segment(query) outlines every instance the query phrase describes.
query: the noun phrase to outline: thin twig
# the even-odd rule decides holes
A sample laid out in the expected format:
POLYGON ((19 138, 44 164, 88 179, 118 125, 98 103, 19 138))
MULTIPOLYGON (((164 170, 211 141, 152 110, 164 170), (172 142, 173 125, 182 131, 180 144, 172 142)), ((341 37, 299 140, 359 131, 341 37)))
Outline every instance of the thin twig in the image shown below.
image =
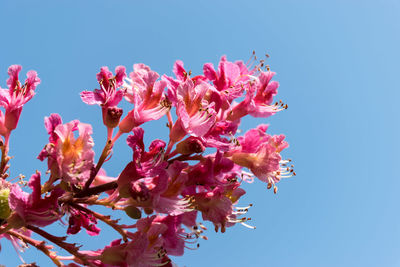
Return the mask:
POLYGON ((7 233, 21 240, 26 243, 30 244, 36 248, 41 251, 53 261, 58 267, 66 266, 58 260, 56 256, 54 251, 50 251, 49 249, 53 247, 49 246, 45 246, 45 241, 38 241, 29 237, 12 230, 9 230, 7 233))
POLYGON ((104 148, 96 166, 94 170, 91 172, 90 177, 86 183, 83 191, 85 191, 88 189, 95 178, 101 167, 106 159, 110 153, 113 145, 111 140, 108 140, 104 148))
POLYGON ((97 194, 110 190, 115 189, 119 186, 118 185, 116 181, 112 181, 112 182, 89 188, 86 190, 84 190, 76 194, 75 197, 79 198, 86 197, 93 195, 97 195, 97 194))
POLYGON ((79 251, 79 247, 76 246, 76 244, 72 244, 70 243, 64 242, 66 239, 66 237, 59 237, 52 235, 45 231, 37 227, 31 225, 27 225, 26 228, 47 239, 68 252, 72 255, 73 255, 80 261, 87 266, 90 266, 95 267, 92 263, 88 262, 85 255, 80 253, 79 251))

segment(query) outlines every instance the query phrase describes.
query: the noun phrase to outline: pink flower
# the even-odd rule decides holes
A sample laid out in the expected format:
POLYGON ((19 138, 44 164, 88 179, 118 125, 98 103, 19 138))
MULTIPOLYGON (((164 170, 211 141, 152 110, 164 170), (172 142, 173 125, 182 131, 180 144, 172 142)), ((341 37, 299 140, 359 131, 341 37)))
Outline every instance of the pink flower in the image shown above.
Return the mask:
POLYGON ((191 74, 190 71, 188 72, 184 69, 184 65, 182 61, 178 60, 174 63, 173 70, 173 71, 177 79, 173 79, 173 78, 166 75, 163 75, 162 80, 166 81, 167 83, 168 90, 167 92, 167 96, 174 106, 175 105, 177 101, 177 89, 180 84, 188 80, 192 80, 193 83, 196 84, 207 80, 205 76, 199 75, 194 77, 190 77, 191 74))
POLYGON ((188 175, 185 171, 189 164, 178 161, 175 161, 168 167, 167 172, 169 177, 167 187, 165 191, 161 194, 154 208, 157 212, 166 214, 173 215, 173 216, 182 214, 191 210, 190 205, 191 205, 190 198, 182 197, 181 195, 186 186, 188 179, 188 175))
POLYGON ((96 227, 97 222, 96 218, 91 214, 84 212, 85 211, 75 209, 71 207, 67 207, 70 214, 69 221, 68 229, 67 230, 67 234, 76 234, 81 231, 81 227, 85 228, 87 232, 90 236, 94 236, 99 234, 100 230, 97 226, 96 227))
POLYGON ((4 89, 0 88, 0 105, 4 107, 6 111, 4 119, 4 125, 0 125, 0 134, 4 132, 4 126, 7 130, 7 133, 11 132, 12 130, 16 128, 18 123, 21 112, 24 105, 26 103, 35 95, 34 91, 36 87, 40 82, 35 71, 29 71, 27 74, 27 78, 22 86, 19 80, 19 73, 22 68, 20 65, 11 65, 8 70, 9 79, 7 81, 8 89, 4 89))
POLYGON ((160 235, 168 230, 168 226, 162 223, 154 221, 157 216, 151 216, 153 217, 144 218, 137 221, 136 226, 138 231, 133 234, 130 234, 132 241, 121 244, 119 240, 115 240, 110 246, 105 247, 100 257, 102 262, 107 264, 111 264, 114 266, 147 267, 162 266, 168 266, 168 259, 163 248, 163 240, 160 235))
POLYGON ((125 67, 123 66, 118 66, 115 70, 115 76, 109 71, 108 67, 102 67, 100 71, 97 75, 97 79, 100 85, 100 89, 95 89, 93 92, 89 91, 85 91, 81 92, 81 98, 84 103, 91 105, 99 104, 102 108, 103 123, 108 127, 113 128, 117 126, 120 118, 122 114, 122 109, 116 107, 123 97, 124 91, 116 89, 123 85, 123 81, 126 76, 125 67))
POLYGON ((204 76, 213 83, 217 91, 212 94, 211 98, 216 104, 216 109, 218 112, 221 107, 224 110, 228 109, 230 104, 232 100, 242 95, 244 87, 242 85, 246 83, 250 79, 248 75, 253 73, 253 70, 249 70, 245 64, 241 60, 234 63, 227 60, 226 56, 222 56, 218 67, 218 71, 215 70, 213 64, 209 63, 206 63, 203 68, 204 76))
POLYGON ((52 177, 60 177, 65 181, 74 184, 82 184, 89 178, 91 170, 93 166, 94 152, 92 149, 94 143, 91 136, 92 132, 92 127, 88 124, 81 123, 76 120, 62 125, 61 117, 57 114, 52 114, 50 117, 45 119, 45 125, 47 130, 50 135, 49 139, 50 143, 45 146, 38 157, 41 161, 48 157, 48 167, 52 172, 52 177), (78 137, 75 139, 74 132, 78 131, 78 137))
POLYGON ((177 88, 176 112, 177 112, 178 119, 171 131, 170 136, 171 140, 175 142, 179 141, 187 134, 198 137, 205 135, 216 122, 216 113, 214 109, 214 104, 209 102, 205 99, 205 95, 209 92, 213 90, 210 85, 204 82, 195 85, 192 80, 187 80, 179 85, 177 88))
POLYGON ((288 160, 282 160, 280 153, 282 150, 288 147, 288 143, 284 141, 285 135, 279 135, 271 136, 265 133, 267 129, 267 125, 261 125, 256 128, 249 131, 242 137, 238 138, 241 148, 231 152, 229 152, 225 155, 230 157, 232 161, 241 166, 250 169, 256 177, 263 181, 268 183, 269 188, 274 184, 274 192, 276 189, 275 183, 279 182, 281 178, 295 175, 292 168, 287 166, 288 160))
POLYGON ((240 197, 245 194, 245 191, 239 187, 240 183, 234 183, 229 185, 223 185, 215 187, 212 191, 196 193, 194 196, 196 209, 202 212, 202 216, 204 220, 208 220, 214 223, 216 232, 221 227, 221 232, 225 232, 226 227, 231 226, 238 222, 242 222, 244 221, 236 218, 235 212, 233 204, 237 202, 240 197))
POLYGON ((215 123, 215 124, 207 134, 202 138, 204 142, 207 147, 214 147, 221 151, 227 151, 235 149, 237 145, 234 141, 233 137, 236 133, 240 122, 239 120, 235 121, 230 121, 222 120, 224 121, 219 121, 215 123))
POLYGON ((263 117, 265 118, 275 114, 277 112, 287 108, 287 106, 281 102, 277 102, 274 104, 272 104, 273 98, 277 93, 277 88, 279 87, 279 83, 275 81, 271 81, 272 77, 276 74, 273 72, 268 71, 266 72, 261 72, 260 74, 254 82, 249 84, 247 93, 245 99, 241 102, 233 107, 227 119, 231 120, 235 120, 239 119, 244 116, 249 115, 256 117, 263 117))
POLYGON ((126 100, 133 104, 134 104, 134 109, 130 111, 126 117, 120 122, 120 131, 125 133, 130 132, 133 128, 151 120, 158 120, 170 110, 170 104, 164 93, 164 89, 167 84, 165 81, 157 81, 159 74, 153 71, 147 66, 143 64, 134 64, 134 71, 130 73, 130 79, 127 79, 127 91, 125 96, 126 100))
POLYGON ((154 222, 158 222, 163 224, 167 226, 166 230, 161 234, 163 241, 163 247, 169 255, 178 256, 182 256, 184 253, 186 234, 185 230, 181 227, 182 221, 181 216, 157 216, 154 220, 154 222))
POLYGON ((210 155, 206 157, 200 162, 192 167, 188 173, 189 180, 186 184, 187 187, 195 185, 200 185, 208 189, 214 188, 219 185, 223 184, 225 175, 229 173, 233 169, 234 165, 232 161, 224 157, 222 153, 218 151, 215 155, 210 155))
POLYGON ((125 68, 124 66, 118 66, 115 70, 116 75, 115 76, 109 71, 108 67, 102 67, 100 71, 96 76, 99 83, 101 89, 95 89, 93 92, 89 91, 83 91, 81 94, 82 101, 87 104, 92 105, 96 104, 105 107, 116 106, 122 99, 123 95, 123 91, 116 89, 123 85, 123 79, 126 77, 125 68))
POLYGON ((17 214, 24 224, 29 225, 35 225, 41 227, 51 224, 61 218, 62 214, 57 201, 60 196, 65 192, 59 188, 53 189, 51 195, 41 199, 41 184, 40 171, 31 176, 28 185, 33 190, 31 194, 22 191, 18 184, 14 184, 10 192, 9 201, 10 208, 17 214))
MULTIPOLYGON (((230 93, 236 92, 237 88, 234 88, 241 82, 246 81, 249 79, 247 75, 252 73, 252 71, 249 71, 245 65, 240 61, 234 63, 227 60, 227 56, 222 56, 218 67, 218 71, 215 70, 212 63, 206 63, 203 67, 205 77, 214 83, 214 85, 218 91, 229 90, 232 92, 230 93)), ((233 97, 235 95, 230 94, 230 97, 233 97)))
POLYGON ((55 128, 60 124, 62 124, 62 120, 60 116, 57 114, 51 114, 50 117, 45 117, 44 121, 45 127, 49 135, 49 144, 46 145, 39 154, 37 158, 42 161, 44 161, 47 157, 48 161, 48 169, 53 171, 58 174, 58 169, 56 156, 55 145, 57 144, 57 140, 59 139, 58 135, 55 132, 55 128))
POLYGON ((143 142, 143 129, 137 126, 133 131, 133 135, 128 136, 127 140, 128 144, 133 150, 133 161, 129 163, 118 177, 118 188, 120 196, 130 199, 135 206, 146 208, 152 208, 156 206, 161 194, 167 189, 168 175, 165 169, 168 164, 163 161, 163 151, 165 146, 165 142, 158 140, 154 140, 149 147, 149 152, 146 153, 143 142))

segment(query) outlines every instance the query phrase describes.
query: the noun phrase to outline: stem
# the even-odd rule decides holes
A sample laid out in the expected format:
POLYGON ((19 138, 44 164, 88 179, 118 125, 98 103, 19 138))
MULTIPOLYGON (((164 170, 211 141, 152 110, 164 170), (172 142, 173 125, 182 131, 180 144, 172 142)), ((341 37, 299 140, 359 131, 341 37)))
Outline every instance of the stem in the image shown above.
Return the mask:
POLYGON ((89 188, 76 194, 75 197, 76 197, 80 198, 98 194, 109 190, 115 189, 119 186, 118 185, 116 181, 112 181, 114 182, 111 182, 97 186, 89 188))
POLYGON ((111 221, 110 216, 106 216, 86 208, 80 205, 73 203, 68 204, 73 207, 86 213, 91 214, 98 219, 102 221, 107 224, 119 233, 120 233, 123 238, 124 241, 126 242, 128 240, 125 229, 120 228, 122 227, 118 225, 116 220, 112 220, 111 221))
POLYGON ((65 265, 58 260, 55 254, 55 252, 49 250, 49 248, 53 248, 51 246, 47 246, 45 245, 45 241, 38 241, 29 237, 12 230, 8 230, 8 234, 17 238, 21 240, 26 243, 30 244, 36 248, 37 249, 41 251, 53 261, 53 263, 60 267, 65 265))
POLYGON ((112 140, 112 144, 114 144, 119 137, 124 133, 120 131, 118 131, 114 138, 112 140))
POLYGON ((107 141, 112 139, 113 129, 114 128, 107 127, 107 141))
POLYGON ((5 150, 7 155, 9 148, 9 141, 11 132, 8 132, 5 136, 5 147, 6 149, 5 150))
POLYGON ((9 224, 5 225, 0 227, 0 235, 5 233, 11 229, 14 228, 9 224))
POLYGON ((41 229, 37 227, 31 225, 27 225, 26 228, 47 239, 68 252, 72 255, 73 255, 80 261, 87 266, 90 266, 95 267, 92 263, 88 262, 85 255, 79 253, 79 248, 74 244, 69 243, 65 242, 66 237, 59 237, 52 235, 41 229))
POLYGON ((165 157, 168 158, 169 158, 169 154, 173 147, 175 143, 174 142, 170 140, 167 147, 165 154, 165 157))
POLYGON ((169 153, 168 157, 165 157, 165 159, 171 158, 178 154, 177 150, 175 148, 175 150, 170 153, 169 153))
POLYGON ((188 155, 182 155, 180 156, 179 156, 175 158, 169 160, 167 161, 170 165, 173 161, 178 160, 182 161, 187 160, 199 160, 201 161, 204 157, 201 155, 196 155, 192 156, 188 155))
POLYGON ((101 167, 106 159, 110 153, 113 146, 113 144, 111 140, 108 140, 103 150, 101 155, 95 168, 91 173, 90 177, 86 183, 83 191, 85 191, 88 189, 95 178, 101 167))
POLYGON ((7 164, 10 158, 7 156, 9 148, 9 141, 10 133, 7 133, 5 137, 5 143, 4 145, 1 141, 1 153, 2 153, 1 157, 0 170, 0 174, 1 178, 5 179, 9 176, 8 175, 4 173, 6 172, 8 168, 7 164))
POLYGON ((167 115, 168 122, 168 126, 171 131, 173 124, 173 120, 169 109, 166 115, 167 115))

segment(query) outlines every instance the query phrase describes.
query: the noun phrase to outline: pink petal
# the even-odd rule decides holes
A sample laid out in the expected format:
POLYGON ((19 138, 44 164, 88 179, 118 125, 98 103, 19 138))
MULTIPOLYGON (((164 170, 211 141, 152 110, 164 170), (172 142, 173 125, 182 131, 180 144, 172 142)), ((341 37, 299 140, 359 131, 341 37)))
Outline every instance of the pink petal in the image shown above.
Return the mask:
POLYGON ((21 71, 22 67, 23 66, 17 65, 11 65, 8 70, 8 75, 10 76, 8 80, 7 79, 7 84, 10 90, 11 88, 12 92, 15 88, 17 84, 19 77, 19 72, 21 71))
POLYGON ((83 102, 90 105, 95 105, 95 104, 99 105, 103 104, 104 100, 104 98, 102 95, 100 90, 95 90, 94 92, 92 91, 82 91, 80 95, 83 102))

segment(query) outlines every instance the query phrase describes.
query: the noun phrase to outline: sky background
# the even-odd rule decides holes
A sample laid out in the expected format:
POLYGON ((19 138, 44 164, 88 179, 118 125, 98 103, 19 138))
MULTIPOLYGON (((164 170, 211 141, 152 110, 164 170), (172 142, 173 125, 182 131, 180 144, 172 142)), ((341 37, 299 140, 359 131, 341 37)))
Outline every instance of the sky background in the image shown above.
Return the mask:
MULTIPOLYGON (((102 66, 125 65, 130 72, 134 63, 145 63, 161 74, 171 74, 174 61, 179 58, 195 73, 200 74, 204 63, 210 62, 217 64, 223 54, 231 60, 247 60, 254 49, 261 58, 267 52, 270 56, 268 62, 280 83, 278 98, 289 104, 289 109, 268 119, 244 119, 241 129, 246 130, 260 123, 270 123, 269 133, 286 135, 291 147, 284 152, 284 157, 293 159, 298 176, 279 182, 279 192, 275 196, 261 181, 246 185, 247 195, 239 201, 241 205, 255 204, 248 213, 257 229, 253 231, 238 224, 223 234, 214 234, 211 226, 207 232, 209 240, 200 242, 200 248, 173 260, 180 266, 242 266, 305 267, 334 266, 393 267, 400 266, 400 221, 399 128, 400 1, 390 1, 250 1, 169 1, 99 0, 93 1, 16 0, 0 2, 0 86, 6 88, 7 68, 12 64, 22 64, 22 78, 29 69, 37 70, 42 82, 37 89, 37 95, 25 106, 18 127, 11 136, 11 177, 22 173, 29 177, 37 169, 44 171, 46 165, 35 159, 49 138, 43 126, 43 117, 58 112, 66 123, 75 118, 93 125, 96 152, 98 156, 106 138, 99 107, 82 104, 79 95, 81 91, 97 88, 96 74, 102 66)), ((121 138, 115 149, 113 159, 105 166, 109 175, 116 176, 132 156, 121 138)), ((1 239, 0 264, 11 267, 21 263, 10 244, 1 239)), ((146 125, 146 141, 167 137, 164 122, 146 125)), ((22 255, 27 263, 35 261, 41 266, 50 266, 50 262, 33 248, 22 255)), ((87 248, 98 248, 104 240, 89 236, 83 231, 77 240, 87 243, 87 248)), ((102 230, 109 236, 111 231, 105 225, 102 230)), ((59 224, 60 234, 67 228, 59 224)))

